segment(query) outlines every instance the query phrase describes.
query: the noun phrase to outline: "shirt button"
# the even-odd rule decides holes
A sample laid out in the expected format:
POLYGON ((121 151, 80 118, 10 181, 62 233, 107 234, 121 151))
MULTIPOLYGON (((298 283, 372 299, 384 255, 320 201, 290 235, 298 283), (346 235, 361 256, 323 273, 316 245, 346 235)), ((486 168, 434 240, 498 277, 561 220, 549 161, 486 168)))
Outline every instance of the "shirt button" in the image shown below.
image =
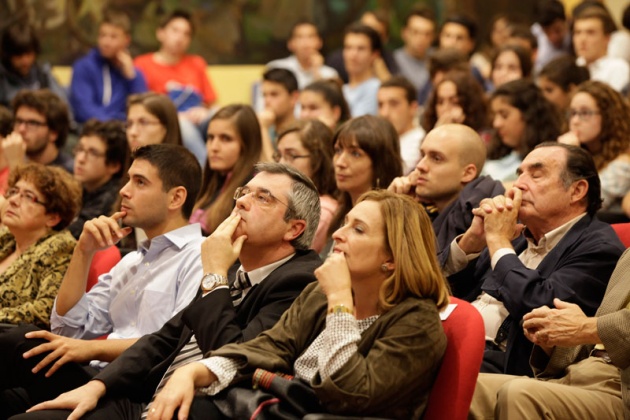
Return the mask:
POLYGON ((145 266, 149 266, 151 264, 149 262, 145 262, 145 266))

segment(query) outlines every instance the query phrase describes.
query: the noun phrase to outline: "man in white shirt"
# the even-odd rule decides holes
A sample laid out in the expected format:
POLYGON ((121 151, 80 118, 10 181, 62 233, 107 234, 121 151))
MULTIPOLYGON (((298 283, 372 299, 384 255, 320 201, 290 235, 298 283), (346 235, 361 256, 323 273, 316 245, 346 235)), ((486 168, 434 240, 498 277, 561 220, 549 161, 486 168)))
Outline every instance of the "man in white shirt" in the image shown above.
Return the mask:
POLYGON ((181 146, 160 144, 141 147, 134 152, 134 161, 128 172, 130 180, 120 191, 122 199, 120 211, 110 217, 104 216, 86 222, 58 294, 51 317, 51 333, 28 325, 20 326, 0 336, 0 348, 10 353, 2 358, 0 369, 18 369, 19 373, 1 375, 0 389, 24 387, 27 395, 3 394, 0 405, 20 407, 12 413, 23 411, 35 402, 53 396, 86 382, 107 363, 113 360, 142 336, 158 330, 163 324, 189 304, 197 292, 203 272, 199 256, 203 239, 199 224, 189 225, 188 221, 198 192, 201 169, 193 155, 181 146), (142 228, 149 238, 136 251, 129 253, 108 273, 101 275, 97 284, 85 293, 89 267, 96 251, 113 245, 133 231, 132 227, 142 228), (107 340, 90 340, 108 333, 107 340))
POLYGON ((607 283, 618 259, 625 249, 610 226, 597 220, 595 214, 601 205, 601 186, 592 157, 584 149, 548 141, 538 146, 526 156, 518 169, 518 177, 512 189, 505 194, 482 200, 478 208, 472 210, 475 216, 469 229, 451 243, 450 251, 444 268, 449 277, 455 296, 466 298, 480 311, 484 320, 486 335, 486 349, 482 366, 482 372, 533 376, 528 360, 533 345, 524 335, 519 323, 525 314, 540 306, 552 306, 554 298, 577 304, 589 316, 594 315, 603 297, 607 283))
POLYGON ((577 57, 576 64, 588 67, 591 76, 591 80, 595 80, 607 83, 617 91, 622 91, 627 89, 630 78, 630 66, 624 59, 607 56, 608 45, 612 34, 616 28, 611 16, 605 11, 596 7, 589 7, 580 12, 580 14, 574 17, 573 40, 574 47, 577 57))
POLYGON ((418 125, 418 103, 416 97, 416 90, 409 80, 401 76, 395 76, 381 84, 377 94, 378 106, 378 114, 392 123, 399 136, 401 155, 403 159, 403 174, 406 175, 413 170, 419 159, 420 144, 425 135, 424 129, 418 125))
POLYGON ((324 59, 320 52, 323 46, 323 42, 316 25, 310 21, 306 20, 300 20, 292 26, 290 38, 287 42, 287 49, 293 54, 288 57, 271 61, 267 64, 266 68, 283 68, 291 71, 295 74, 300 89, 317 80, 321 79, 338 78, 337 72, 331 67, 324 65, 324 59))
POLYGON ((380 85, 380 81, 374 70, 374 63, 380 55, 382 47, 380 35, 369 26, 361 24, 353 24, 346 31, 344 38, 343 57, 345 66, 349 79, 348 83, 342 86, 344 96, 350 108, 352 118, 368 114, 377 116, 378 108, 376 95, 380 85))

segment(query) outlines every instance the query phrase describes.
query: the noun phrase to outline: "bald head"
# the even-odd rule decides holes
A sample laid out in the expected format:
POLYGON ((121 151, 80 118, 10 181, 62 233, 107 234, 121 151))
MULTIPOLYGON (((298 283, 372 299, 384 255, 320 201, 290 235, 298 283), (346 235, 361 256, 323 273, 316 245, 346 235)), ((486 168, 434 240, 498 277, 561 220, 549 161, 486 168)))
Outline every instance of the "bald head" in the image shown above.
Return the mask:
POLYGON ((434 137, 442 142, 449 142, 453 146, 449 149, 456 153, 457 151, 460 164, 463 167, 471 164, 475 166, 477 170, 477 177, 481 172, 484 167, 487 150, 485 144, 477 132, 468 126, 461 124, 443 124, 431 130, 425 138, 434 137))

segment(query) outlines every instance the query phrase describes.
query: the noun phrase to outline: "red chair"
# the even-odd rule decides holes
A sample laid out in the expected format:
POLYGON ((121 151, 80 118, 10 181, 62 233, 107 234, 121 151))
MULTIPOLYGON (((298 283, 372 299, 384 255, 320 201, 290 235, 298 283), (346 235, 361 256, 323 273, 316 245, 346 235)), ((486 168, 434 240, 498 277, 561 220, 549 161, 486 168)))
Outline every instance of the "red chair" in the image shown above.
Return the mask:
POLYGON ((427 408, 424 416, 424 420, 439 420, 444 419, 455 420, 467 418, 483 356, 485 345, 485 332, 482 318, 478 310, 468 303, 457 298, 451 297, 451 303, 458 305, 443 323, 443 325, 448 341, 442 364, 430 395, 427 408))
POLYGON ((98 277, 102 274, 109 272, 113 266, 115 266, 121 259, 121 254, 119 250, 116 246, 111 246, 103 250, 95 252, 95 254, 89 269, 88 277, 86 287, 86 292, 90 290, 94 284, 98 281, 98 277))
POLYGON ((610 225, 615 231, 617 235, 622 243, 626 248, 630 247, 630 223, 616 223, 610 225))

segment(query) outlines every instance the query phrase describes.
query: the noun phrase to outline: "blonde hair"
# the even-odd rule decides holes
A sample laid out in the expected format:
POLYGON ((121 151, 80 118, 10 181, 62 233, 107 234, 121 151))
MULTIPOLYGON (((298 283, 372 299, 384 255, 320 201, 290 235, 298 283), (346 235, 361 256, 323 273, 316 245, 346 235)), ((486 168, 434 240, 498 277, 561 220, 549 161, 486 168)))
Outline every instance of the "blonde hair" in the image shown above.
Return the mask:
POLYGON ((379 304, 384 313, 389 310, 409 296, 432 299, 440 310, 449 303, 450 290, 437 259, 436 239, 431 222, 423 207, 409 197, 382 190, 368 191, 360 197, 357 202, 372 201, 379 203, 385 227, 385 244, 386 252, 392 256, 395 267, 392 273, 383 283, 379 292, 379 304))

